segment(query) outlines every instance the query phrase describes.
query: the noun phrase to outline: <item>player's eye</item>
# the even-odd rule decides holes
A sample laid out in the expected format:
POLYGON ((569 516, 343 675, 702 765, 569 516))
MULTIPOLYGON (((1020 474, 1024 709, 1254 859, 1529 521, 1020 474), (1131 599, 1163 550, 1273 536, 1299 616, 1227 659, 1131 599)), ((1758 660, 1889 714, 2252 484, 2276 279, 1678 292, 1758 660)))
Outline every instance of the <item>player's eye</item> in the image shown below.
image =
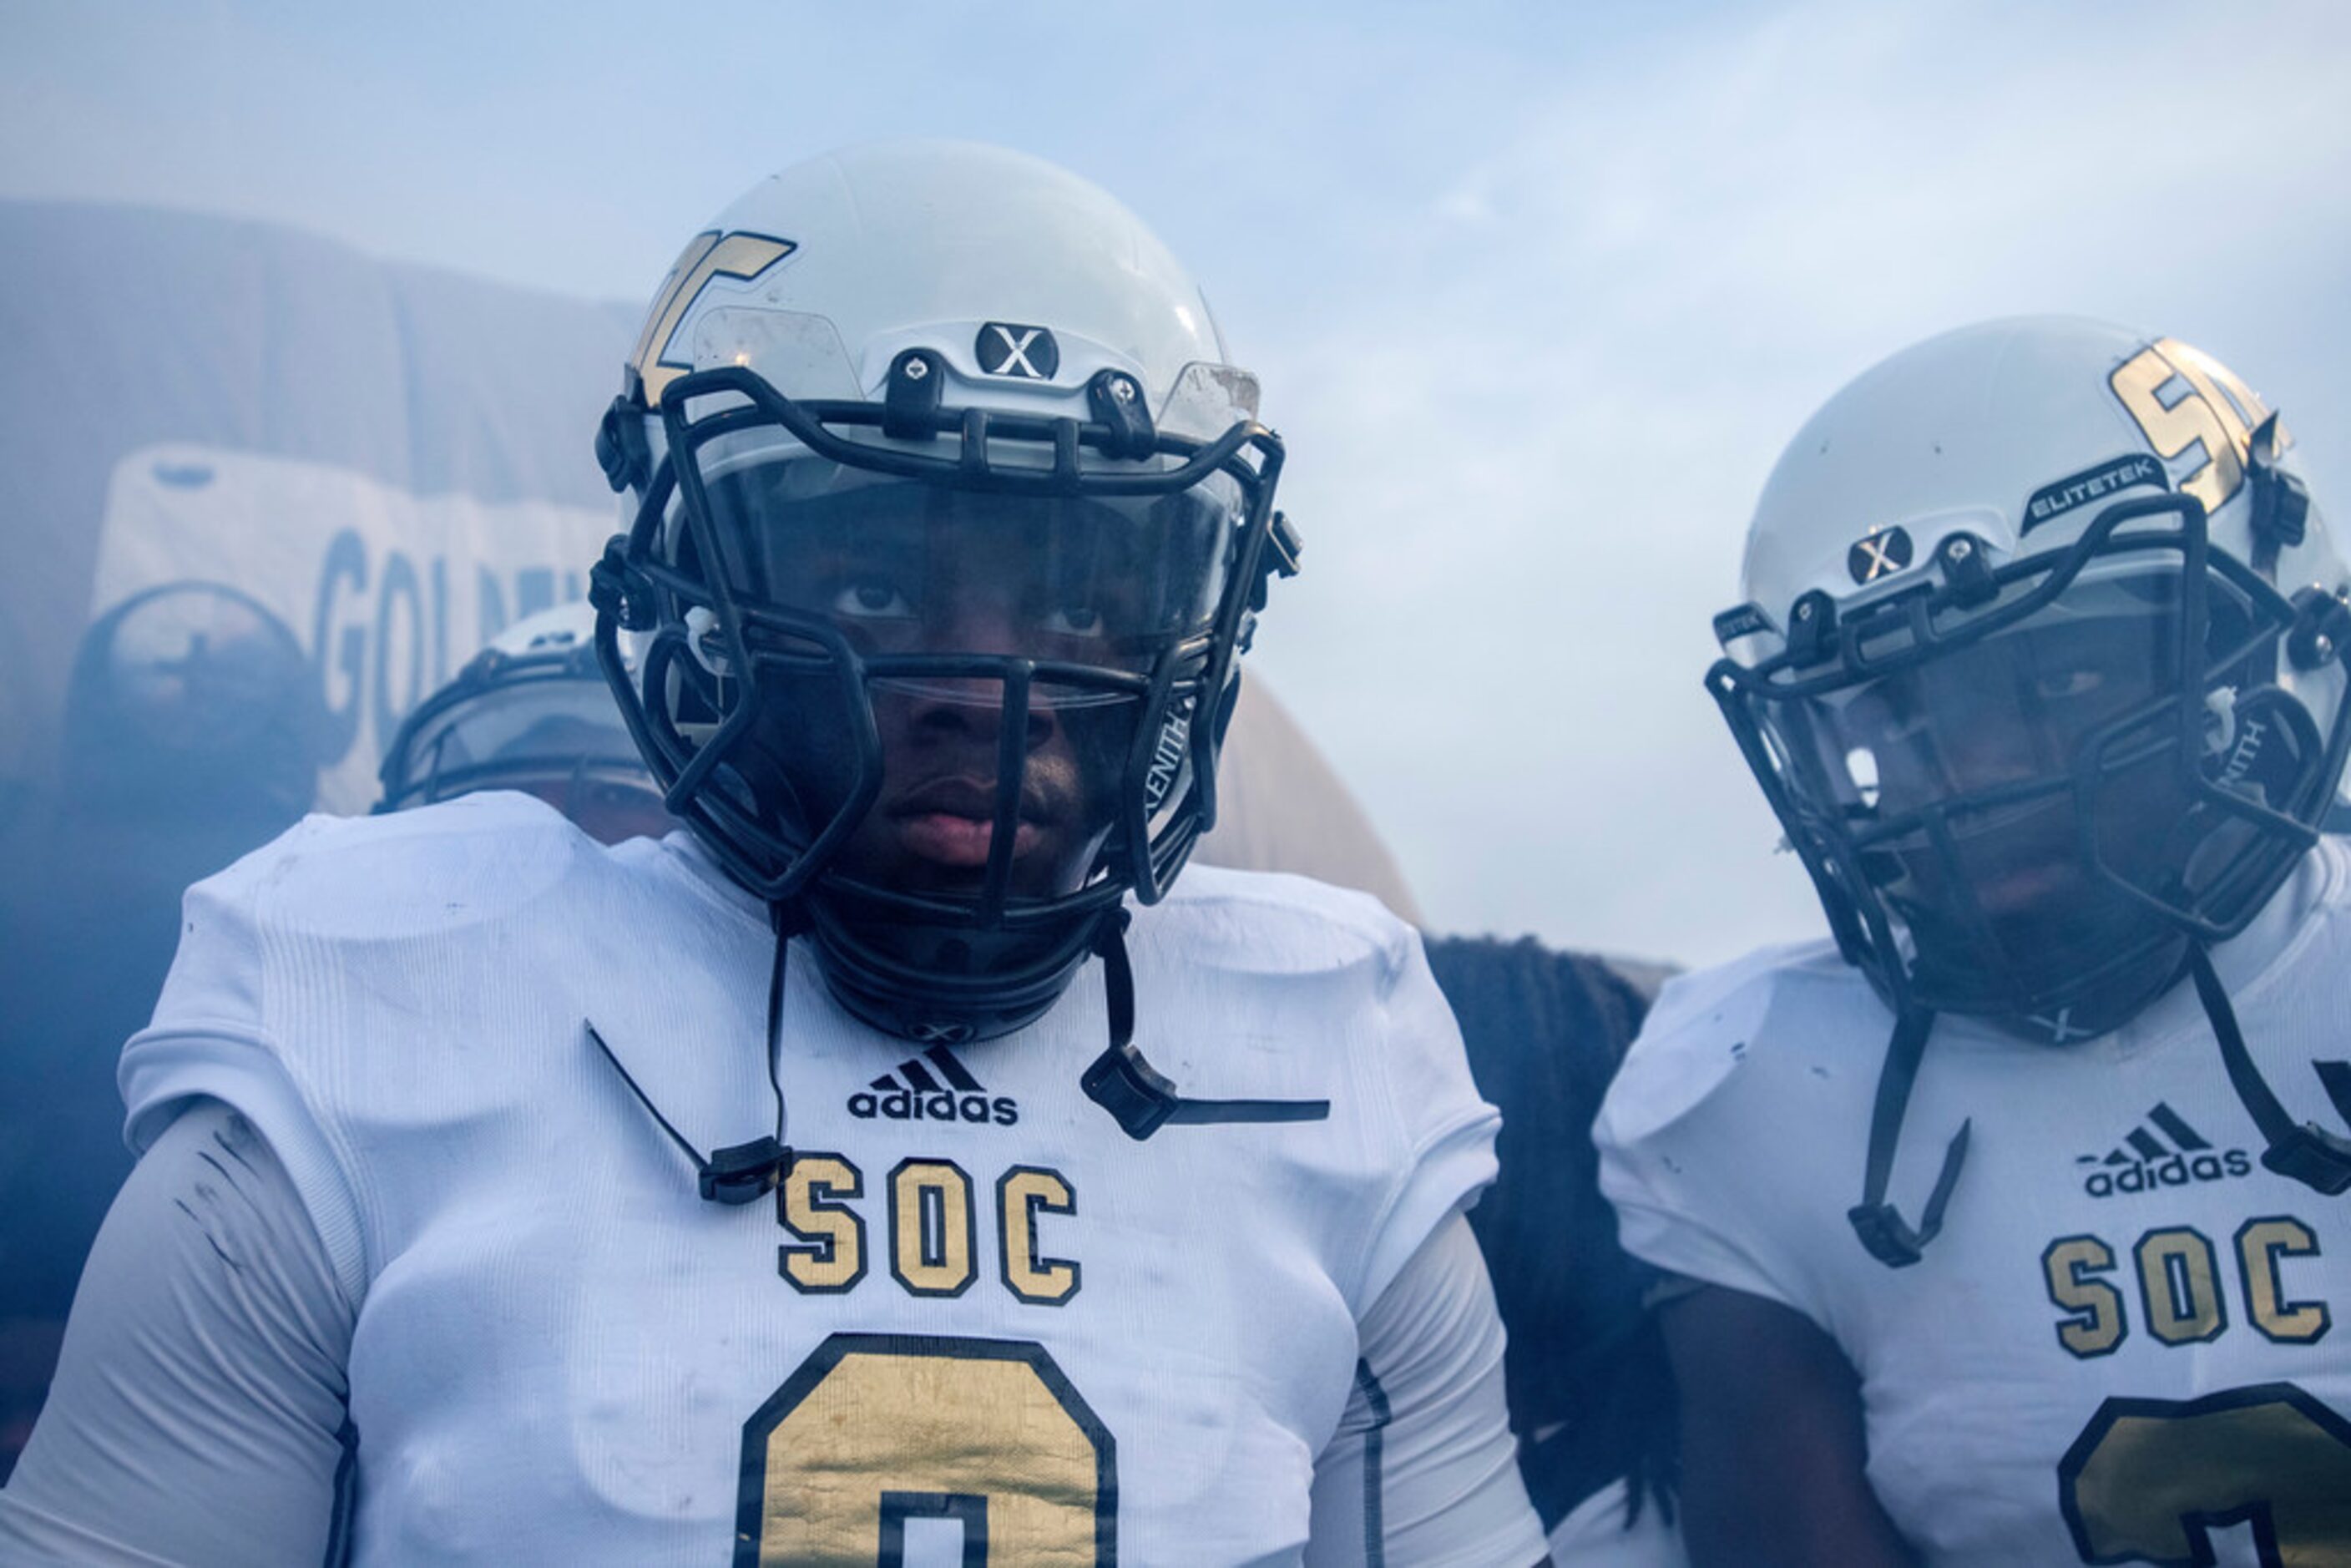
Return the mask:
POLYGON ((915 610, 897 585, 887 578, 869 577, 848 581, 835 594, 831 607, 834 613, 844 617, 862 620, 912 618, 915 610))
POLYGON ((1075 604, 1060 607, 1044 618, 1043 630, 1055 635, 1090 639, 1103 636, 1103 620, 1100 611, 1092 605, 1075 604))
POLYGON ((2036 678, 2036 691, 2043 699, 2054 701, 2077 700, 2095 695, 2103 685, 2105 678, 2098 671, 2079 669, 2043 673, 2036 678))

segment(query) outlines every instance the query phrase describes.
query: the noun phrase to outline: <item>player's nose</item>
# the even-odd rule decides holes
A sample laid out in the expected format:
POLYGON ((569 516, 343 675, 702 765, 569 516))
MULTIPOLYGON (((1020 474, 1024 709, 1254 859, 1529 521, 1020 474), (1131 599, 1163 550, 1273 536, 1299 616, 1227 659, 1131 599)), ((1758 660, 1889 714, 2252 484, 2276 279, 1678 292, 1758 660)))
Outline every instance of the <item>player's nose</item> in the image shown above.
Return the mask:
MULTIPOLYGON (((1031 751, 1051 740, 1057 725, 1048 687, 1031 685, 1024 695, 1008 667, 1000 674, 977 671, 927 678, 908 690, 908 725, 918 735, 935 737, 956 737, 993 746, 1001 735, 1008 713, 1018 709, 1031 751)), ((946 656, 967 655, 990 661, 1027 659, 1033 651, 1024 646, 1017 608, 1009 595, 980 591, 957 594, 926 627, 926 652, 946 656)))

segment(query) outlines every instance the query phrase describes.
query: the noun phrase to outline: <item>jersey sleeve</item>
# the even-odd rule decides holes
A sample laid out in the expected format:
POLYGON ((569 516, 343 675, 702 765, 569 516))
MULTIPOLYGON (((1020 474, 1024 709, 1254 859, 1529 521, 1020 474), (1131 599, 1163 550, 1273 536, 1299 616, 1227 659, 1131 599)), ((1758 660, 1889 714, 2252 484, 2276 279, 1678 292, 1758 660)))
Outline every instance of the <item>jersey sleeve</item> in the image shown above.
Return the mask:
POLYGON ((304 972, 329 966, 332 955, 272 918, 272 892, 332 821, 314 817, 214 876, 193 885, 183 897, 180 945, 151 1023, 126 1045, 118 1073, 127 1113, 125 1134, 134 1152, 144 1152, 193 1098, 222 1101, 246 1117, 265 1138, 306 1207, 342 1291, 356 1301, 363 1292, 368 1271, 358 1203, 345 1167, 312 1114, 280 1040, 287 1028, 302 1029, 303 1018, 287 1016, 304 972))
POLYGON ((154 1138, 111 1207, 89 1260, 47 1403, 21 1462, 0 1497, 0 1560, 89 1565, 171 1563, 189 1568, 292 1568, 332 1560, 340 1479, 347 1473, 347 1362, 355 1313, 284 1169, 249 1123, 215 1101, 200 1100, 154 1138))
POLYGON ((1498 1174, 1495 1143, 1500 1124, 1499 1113, 1481 1098, 1471 1077, 1459 1030, 1431 972, 1417 931, 1399 925, 1394 961, 1382 1000, 1387 1089, 1404 1141, 1399 1167, 1374 1228, 1354 1299, 1359 1312, 1379 1299, 1406 1263, 1449 1216, 1467 1209, 1498 1174))
POLYGON ((1614 1208, 1624 1249, 1670 1273, 1756 1295, 1816 1317, 1802 1242, 1783 1236, 1791 1186, 1818 1188, 1821 1162, 1844 1145, 1817 1136, 1817 1121, 1803 1106, 1789 1104, 1764 1037, 1775 980, 1767 964, 1753 961, 1669 982, 1609 1091, 1593 1127, 1603 1191, 1614 1208))
POLYGON ((1316 1460, 1307 1564, 1483 1565, 1520 1568, 1542 1559, 1546 1542, 1518 1469, 1504 1387, 1504 1334, 1481 1254, 1464 1218, 1455 1214, 1440 1223, 1363 1318, 1353 1388, 1336 1434, 1316 1460))

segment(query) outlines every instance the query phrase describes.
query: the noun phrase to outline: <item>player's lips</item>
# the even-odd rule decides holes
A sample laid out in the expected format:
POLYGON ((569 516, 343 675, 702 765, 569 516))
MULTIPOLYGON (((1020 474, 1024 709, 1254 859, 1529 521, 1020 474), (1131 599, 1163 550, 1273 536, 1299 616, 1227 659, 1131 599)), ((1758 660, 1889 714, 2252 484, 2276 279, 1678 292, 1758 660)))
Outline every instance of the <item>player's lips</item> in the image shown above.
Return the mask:
MULTIPOLYGON (((994 841, 997 792, 992 784, 963 777, 932 780, 892 802, 885 811, 904 848, 921 858, 960 870, 984 868, 994 841)), ((1023 790, 1012 853, 1017 861, 1031 852, 1051 823, 1051 816, 1040 791, 1023 790)))
POLYGON ((2026 914, 2081 890, 2085 881, 2076 868, 2068 862, 2019 868, 1990 880, 1980 888, 1979 897, 1987 912, 1996 915, 2026 914))

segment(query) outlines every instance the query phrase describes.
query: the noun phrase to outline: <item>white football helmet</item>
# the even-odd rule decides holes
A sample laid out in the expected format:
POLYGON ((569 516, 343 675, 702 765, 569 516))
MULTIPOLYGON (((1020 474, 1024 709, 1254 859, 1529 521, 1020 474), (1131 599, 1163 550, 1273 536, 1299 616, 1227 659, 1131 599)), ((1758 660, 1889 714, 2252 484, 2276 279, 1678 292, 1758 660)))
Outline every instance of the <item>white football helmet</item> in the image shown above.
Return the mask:
MULTIPOLYGON (((2245 383, 2196 349, 2089 321, 2031 318, 1966 328, 1896 354, 1836 394, 1793 438, 1765 486, 1747 540, 1744 604, 1716 618, 1725 653, 1708 682, 1817 889, 1844 956, 1866 972, 1903 1020, 1887 1069, 1904 1089, 1933 1011, 1980 1016, 2030 1037, 2062 1042, 2113 1029, 2190 972, 2204 988, 2203 946, 2241 932, 2314 841, 2335 800, 2351 733, 2343 645, 2351 630, 2351 576, 2287 458, 2282 425, 2245 383)), ((1884 1127, 1873 1135, 1873 1196, 1855 1216, 1896 1255, 1924 1242, 1881 1205, 1884 1127)))
POLYGON ((1256 380, 1230 364, 1201 294, 1158 241, 1110 196, 1050 164, 984 146, 905 141, 844 150, 759 184, 694 238, 658 292, 597 446, 630 522, 596 574, 604 642, 623 626, 647 634, 641 679, 607 663, 631 726, 669 801, 736 878, 776 906, 784 930, 810 929, 829 986, 860 1017, 914 1039, 978 1039, 1016 1029, 1052 1004, 1130 892, 1155 901, 1215 819, 1214 763, 1267 574, 1295 569, 1296 540, 1271 507, 1282 449, 1256 419, 1256 380))
POLYGON ((383 792, 376 812, 392 812, 488 789, 518 789, 545 800, 593 837, 609 845, 634 836, 660 836, 679 825, 669 817, 613 702, 594 651, 595 612, 585 602, 575 602, 536 613, 508 626, 450 681, 411 711, 389 744, 380 771, 383 792))

